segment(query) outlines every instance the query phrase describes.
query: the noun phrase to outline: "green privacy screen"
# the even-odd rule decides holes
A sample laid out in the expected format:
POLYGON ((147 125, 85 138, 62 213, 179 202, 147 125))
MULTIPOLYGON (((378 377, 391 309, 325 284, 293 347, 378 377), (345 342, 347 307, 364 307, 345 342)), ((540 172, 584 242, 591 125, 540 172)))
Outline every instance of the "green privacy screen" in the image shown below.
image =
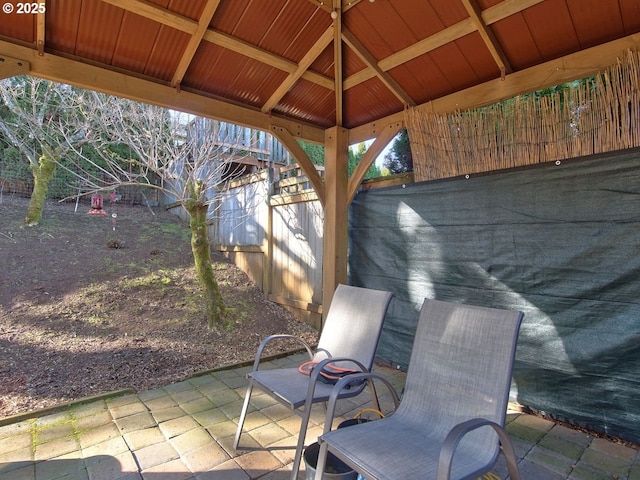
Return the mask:
POLYGON ((416 184, 401 188, 370 190, 357 196, 351 206, 349 268, 350 284, 392 290, 395 294, 386 320, 378 352, 379 359, 405 369, 409 359, 418 312, 425 297, 449 301, 521 310, 525 313, 518 344, 511 400, 571 423, 640 443, 640 150, 626 151, 612 155, 489 175, 416 184))

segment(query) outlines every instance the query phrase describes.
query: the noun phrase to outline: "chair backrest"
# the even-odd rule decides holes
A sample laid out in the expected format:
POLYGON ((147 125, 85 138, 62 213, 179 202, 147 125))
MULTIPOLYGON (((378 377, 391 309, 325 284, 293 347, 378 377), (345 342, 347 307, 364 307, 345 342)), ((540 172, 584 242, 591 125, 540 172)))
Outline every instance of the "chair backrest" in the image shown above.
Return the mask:
POLYGON ((387 309, 393 295, 389 292, 340 284, 335 291, 318 344, 318 352, 314 359, 318 360, 328 357, 347 357, 360 361, 368 370, 372 366, 387 309))
MULTIPOLYGON (((432 432, 441 432, 443 437, 455 424, 477 417, 488 419, 504 426, 518 333, 523 316, 522 312, 465 305, 427 299, 422 306, 407 374, 404 393, 397 415, 408 416, 410 421, 432 432)), ((494 455, 497 451, 497 439, 490 428, 480 429, 469 436, 469 449, 479 448, 485 450, 483 454, 494 455)))

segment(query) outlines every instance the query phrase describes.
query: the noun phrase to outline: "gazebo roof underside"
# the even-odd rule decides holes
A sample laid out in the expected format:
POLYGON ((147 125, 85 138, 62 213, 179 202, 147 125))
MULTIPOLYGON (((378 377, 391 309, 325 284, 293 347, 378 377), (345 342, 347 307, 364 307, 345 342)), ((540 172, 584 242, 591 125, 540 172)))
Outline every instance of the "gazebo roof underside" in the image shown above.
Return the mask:
POLYGON ((298 137, 321 141, 323 130, 338 125, 370 136, 376 123, 399 117, 407 106, 435 106, 440 99, 455 98, 446 108, 464 107, 464 91, 475 97, 474 106, 597 72, 627 49, 640 46, 640 1, 632 0, 155 0, 46 0, 45 13, 0 13, 0 76, 26 73, 260 128, 280 123, 298 137))

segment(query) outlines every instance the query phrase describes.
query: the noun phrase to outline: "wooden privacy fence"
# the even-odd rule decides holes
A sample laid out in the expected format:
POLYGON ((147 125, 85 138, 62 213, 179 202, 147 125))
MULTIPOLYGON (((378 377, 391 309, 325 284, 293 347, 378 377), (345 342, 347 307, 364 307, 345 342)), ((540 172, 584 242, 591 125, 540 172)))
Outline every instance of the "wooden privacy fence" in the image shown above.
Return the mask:
POLYGON ((270 181, 268 169, 232 183, 230 188, 223 192, 211 220, 210 236, 216 248, 224 252, 262 289, 268 299, 285 307, 298 318, 318 328, 321 320, 322 280, 323 209, 320 203, 303 176, 291 176, 288 170, 276 173, 280 178, 270 181))
POLYGON ((516 167, 626 149, 640 146, 640 52, 629 52, 617 64, 591 79, 545 95, 528 95, 479 109, 447 114, 432 113, 418 108, 407 109, 405 119, 411 143, 416 182, 516 167))

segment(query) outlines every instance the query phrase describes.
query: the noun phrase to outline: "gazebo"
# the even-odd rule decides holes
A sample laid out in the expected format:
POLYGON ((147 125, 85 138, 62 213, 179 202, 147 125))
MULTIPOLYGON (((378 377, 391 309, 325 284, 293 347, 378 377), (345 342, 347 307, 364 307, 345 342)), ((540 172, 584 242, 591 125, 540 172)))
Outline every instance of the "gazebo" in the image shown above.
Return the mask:
MULTIPOLYGON (((636 0, 45 0, 29 4, 8 0, 0 14, 0 78, 30 75, 266 131, 272 134, 289 150, 308 178, 323 209, 322 256, 322 305, 329 305, 336 285, 357 272, 356 283, 372 283, 403 292, 387 320, 391 339, 383 337, 377 354, 399 364, 412 343, 411 327, 402 323, 414 313, 410 296, 471 301, 526 310, 514 379, 518 402, 559 418, 637 442, 640 411, 636 403, 637 389, 640 247, 637 234, 640 212, 637 207, 640 135, 640 3, 636 0), (421 139, 411 137, 412 124, 421 123, 425 136, 462 132, 473 179, 462 186, 456 181, 416 183, 402 193, 356 195, 370 166, 399 131, 408 127, 413 147, 421 139), (592 76, 605 85, 597 101, 550 101, 546 116, 524 103, 514 102, 527 116, 490 117, 491 107, 513 97, 592 76), (493 160, 513 151, 526 159, 535 148, 554 169, 527 169, 525 178, 507 162, 503 167, 476 162, 475 121, 488 128, 493 160), (501 117, 532 125, 538 137, 507 147, 501 141, 511 135, 501 117), (325 152, 324 178, 317 171, 297 140, 323 144, 325 152), (348 147, 366 140, 372 142, 353 174, 348 174, 348 147), (560 124, 577 143, 551 146, 544 136, 560 124), (618 154, 614 162, 605 162, 587 148, 603 143, 618 154), (592 154, 575 179, 569 159, 592 154), (508 174, 475 178, 475 173, 509 168, 508 174), (599 113, 587 120, 583 107, 599 102, 599 113), (556 216, 560 205, 571 208, 567 217, 556 216), (584 128, 591 133, 585 141, 573 133, 584 128), (562 160, 550 161, 558 150, 564 150, 562 160), (522 196, 523 184, 529 185, 527 199, 522 196), (601 133, 614 133, 602 141, 601 133)), ((439 178, 468 177, 463 170, 449 167, 460 159, 423 148, 420 154, 439 178)))
POLYGON ((586 77, 615 62, 625 52, 640 47, 640 5, 634 0, 267 0, 42 0, 37 4, 8 1, 0 15, 0 77, 27 74, 272 132, 291 152, 309 178, 324 208, 323 304, 328 304, 336 284, 347 281, 347 210, 369 166, 404 125, 407 107, 433 112, 451 112, 487 105, 519 94, 586 77), (322 179, 297 142, 297 138, 325 145, 326 176, 322 179), (348 146, 366 140, 375 140, 350 179, 347 174, 348 146))

